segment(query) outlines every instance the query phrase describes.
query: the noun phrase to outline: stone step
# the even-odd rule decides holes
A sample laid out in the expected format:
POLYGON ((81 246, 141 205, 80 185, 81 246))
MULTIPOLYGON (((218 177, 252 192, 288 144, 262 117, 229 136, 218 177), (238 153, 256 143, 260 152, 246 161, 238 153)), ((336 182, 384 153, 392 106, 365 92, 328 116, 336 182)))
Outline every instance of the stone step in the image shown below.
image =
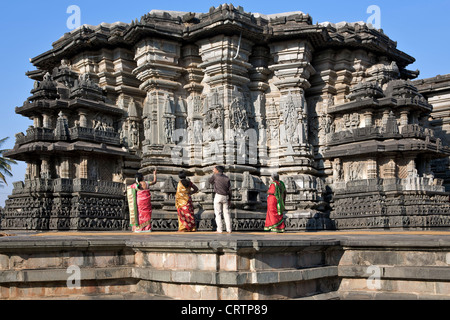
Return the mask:
POLYGON ((436 294, 413 293, 407 292, 396 292, 374 291, 358 290, 350 291, 346 291, 340 290, 337 294, 339 300, 450 300, 450 295, 436 294))
MULTIPOLYGON (((53 296, 49 297, 43 296, 38 298, 40 300, 52 301, 53 300, 58 301, 77 300, 81 301, 85 301, 94 300, 92 301, 101 300, 128 300, 133 301, 156 300, 175 300, 171 298, 164 296, 154 294, 142 293, 127 293, 125 294, 90 294, 80 295, 82 294, 74 295, 53 296)), ((24 298, 19 298, 13 299, 19 301, 34 300, 37 298, 26 297, 24 298)))
POLYGON ((283 269, 248 271, 222 271, 218 272, 191 270, 161 270, 146 268, 134 268, 134 277, 142 280, 151 281, 157 281, 177 283, 192 283, 206 285, 243 286, 244 285, 259 285, 278 284, 287 282, 304 281, 312 280, 337 276, 338 271, 336 266, 320 266, 311 268, 297 269, 283 269))

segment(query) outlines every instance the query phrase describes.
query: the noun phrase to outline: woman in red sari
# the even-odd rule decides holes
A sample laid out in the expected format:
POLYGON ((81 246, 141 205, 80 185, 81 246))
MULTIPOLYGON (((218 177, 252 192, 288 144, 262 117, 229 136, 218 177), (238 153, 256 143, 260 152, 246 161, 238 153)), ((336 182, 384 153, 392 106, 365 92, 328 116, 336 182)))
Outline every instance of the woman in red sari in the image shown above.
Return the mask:
POLYGON ((136 174, 136 183, 131 186, 127 187, 127 193, 129 205, 130 215, 130 223, 132 227, 133 232, 139 233, 152 231, 151 216, 152 216, 151 193, 149 187, 157 183, 156 170, 155 168, 154 174, 154 178, 152 182, 144 181, 144 176, 140 173, 136 174))
POLYGON ((188 179, 185 171, 181 171, 179 174, 180 181, 178 185, 175 201, 178 214, 179 229, 178 232, 196 232, 196 224, 194 214, 194 207, 192 202, 191 195, 197 193, 199 189, 188 179))
POLYGON ((279 179, 279 175, 274 173, 272 176, 272 182, 268 190, 267 209, 266 221, 264 229, 266 231, 276 232, 281 233, 285 232, 285 224, 284 220, 283 215, 285 208, 286 188, 283 182, 279 179))

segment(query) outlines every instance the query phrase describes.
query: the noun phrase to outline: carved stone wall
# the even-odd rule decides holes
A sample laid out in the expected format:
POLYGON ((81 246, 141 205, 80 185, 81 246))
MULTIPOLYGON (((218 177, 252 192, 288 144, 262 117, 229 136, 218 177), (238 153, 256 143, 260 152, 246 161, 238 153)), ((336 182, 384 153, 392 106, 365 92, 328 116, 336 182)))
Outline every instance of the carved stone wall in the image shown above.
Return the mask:
POLYGON ((411 81, 417 74, 405 68, 415 60, 397 49, 396 43, 381 32, 362 23, 314 24, 310 16, 301 12, 273 15, 252 14, 232 5, 222 5, 203 14, 153 11, 133 22, 84 26, 56 41, 52 50, 31 60, 37 70, 27 73, 36 82, 29 99, 16 112, 33 120, 33 126, 16 135, 16 147, 6 155, 28 163, 25 181, 16 185, 2 216, 2 229, 125 229, 128 220, 124 194, 125 187, 133 182, 138 170, 150 179, 154 169, 158 168, 158 184, 152 188, 153 226, 156 230, 176 230, 177 222, 174 197, 180 169, 184 169, 201 191, 193 197, 200 231, 214 229, 213 189, 208 180, 215 165, 224 165, 232 183, 232 214, 234 230, 262 230, 265 218, 267 193, 271 172, 278 172, 287 186, 286 219, 288 230, 320 230, 327 229, 447 226, 448 206, 443 182, 433 171, 450 153, 446 141, 435 133, 440 124, 428 120, 432 107, 411 81))
MULTIPOLYGON (((433 111, 429 120, 430 126, 435 132, 436 138, 440 139, 439 143, 443 145, 449 145, 450 139, 450 119, 449 115, 450 107, 450 75, 440 75, 429 79, 417 80, 413 82, 419 91, 433 107, 433 111)), ((431 168, 435 175, 437 177, 444 180, 443 184, 448 193, 450 190, 450 163, 448 157, 437 159, 433 159, 431 162, 431 168)))

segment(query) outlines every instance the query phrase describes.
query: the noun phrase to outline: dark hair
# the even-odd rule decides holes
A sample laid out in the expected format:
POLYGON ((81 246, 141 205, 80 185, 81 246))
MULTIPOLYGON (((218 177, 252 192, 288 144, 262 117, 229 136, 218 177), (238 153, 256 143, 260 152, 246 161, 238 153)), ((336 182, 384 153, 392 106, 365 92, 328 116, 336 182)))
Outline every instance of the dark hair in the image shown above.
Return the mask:
POLYGON ((136 181, 136 182, 138 185, 138 189, 141 190, 143 189, 140 184, 140 182, 144 181, 144 177, 142 173, 138 173, 135 175, 136 181))
POLYGON ((142 173, 137 173, 135 176, 135 177, 138 183, 139 182, 144 181, 144 177, 142 173))
POLYGON ((216 166, 215 168, 221 173, 223 173, 225 170, 226 169, 222 166, 216 166))
POLYGON ((180 179, 180 181, 185 188, 187 188, 190 186, 190 182, 187 178, 187 175, 185 171, 183 170, 184 171, 180 171, 178 175, 180 179))
POLYGON ((184 171, 180 171, 178 175, 180 179, 186 179, 187 177, 187 175, 185 171, 183 170, 184 171))

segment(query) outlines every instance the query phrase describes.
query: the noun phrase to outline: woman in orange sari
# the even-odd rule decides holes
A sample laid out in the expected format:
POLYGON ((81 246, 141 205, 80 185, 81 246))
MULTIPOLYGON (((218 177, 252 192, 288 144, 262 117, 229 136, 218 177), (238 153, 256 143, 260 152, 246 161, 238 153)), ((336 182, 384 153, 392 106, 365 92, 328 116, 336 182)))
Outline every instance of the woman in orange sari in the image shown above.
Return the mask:
POLYGON ((196 232, 196 224, 194 214, 194 207, 192 202, 191 195, 197 193, 199 189, 188 179, 185 171, 181 171, 179 174, 180 181, 178 184, 176 196, 176 206, 178 214, 179 229, 178 232, 196 232))
POLYGON ((264 229, 266 231, 281 233, 285 232, 285 224, 284 220, 283 215, 285 208, 286 188, 283 182, 279 178, 278 174, 274 173, 272 176, 272 182, 268 190, 267 209, 266 221, 264 229))
POLYGON ((132 185, 127 188, 127 194, 129 206, 130 216, 130 223, 133 232, 137 233, 148 232, 152 232, 152 223, 151 219, 152 213, 151 197, 151 193, 149 187, 157 183, 156 172, 156 168, 154 174, 154 178, 152 182, 144 181, 144 176, 140 173, 136 174, 136 183, 132 185))

